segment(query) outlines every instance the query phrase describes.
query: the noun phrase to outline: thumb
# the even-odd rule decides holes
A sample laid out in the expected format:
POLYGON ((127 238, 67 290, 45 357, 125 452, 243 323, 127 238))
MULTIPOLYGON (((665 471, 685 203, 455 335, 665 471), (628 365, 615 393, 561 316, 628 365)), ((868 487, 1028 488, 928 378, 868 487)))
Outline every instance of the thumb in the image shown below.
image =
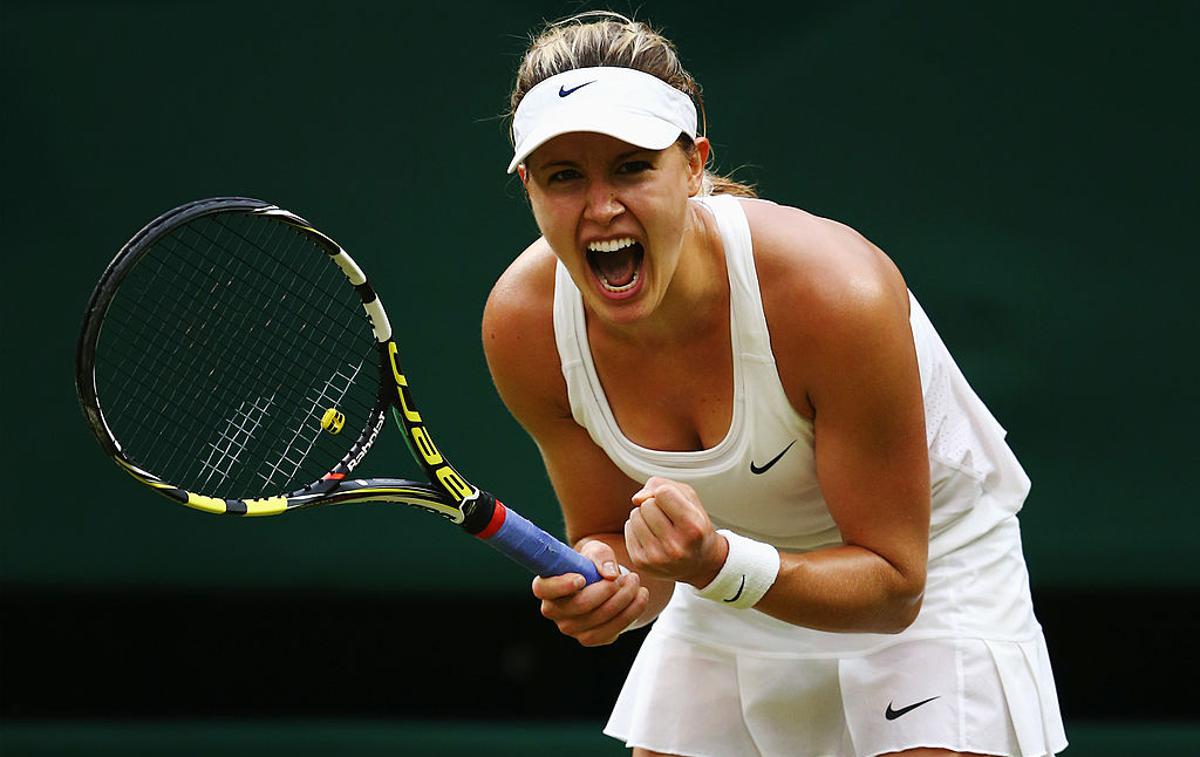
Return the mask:
POLYGON ((594 562, 603 578, 610 580, 614 580, 619 577, 620 571, 616 561, 615 551, 607 544, 602 541, 593 539, 580 547, 580 553, 594 562))

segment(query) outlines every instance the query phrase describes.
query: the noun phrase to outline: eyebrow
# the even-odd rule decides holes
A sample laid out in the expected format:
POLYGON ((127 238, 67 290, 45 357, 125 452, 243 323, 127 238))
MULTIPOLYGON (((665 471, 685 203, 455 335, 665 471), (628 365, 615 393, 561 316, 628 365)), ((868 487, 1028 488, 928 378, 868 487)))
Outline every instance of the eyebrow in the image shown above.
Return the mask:
MULTIPOLYGON (((537 168, 541 170, 554 166, 578 167, 579 164, 573 161, 565 159, 545 162, 537 168)), ((640 153, 653 152, 657 152, 646 148, 637 148, 619 154, 614 157, 614 163, 640 153)))

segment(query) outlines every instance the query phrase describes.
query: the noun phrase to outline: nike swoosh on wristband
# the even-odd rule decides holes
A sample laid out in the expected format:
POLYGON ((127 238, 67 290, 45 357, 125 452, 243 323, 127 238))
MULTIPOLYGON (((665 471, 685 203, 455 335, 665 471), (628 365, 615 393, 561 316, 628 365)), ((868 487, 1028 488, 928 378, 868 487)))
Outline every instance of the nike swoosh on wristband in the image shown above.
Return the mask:
POLYGON ((893 709, 890 702, 885 711, 885 718, 890 721, 894 720, 911 711, 923 705, 940 698, 938 695, 930 698, 896 710, 893 709))
POLYGON ((741 578, 741 582, 737 591, 731 598, 724 599, 723 602, 729 603, 737 601, 740 597, 743 592, 746 580, 746 576, 743 574, 741 578))
POLYGON ((561 97, 566 97, 578 90, 592 83, 595 83, 595 79, 568 89, 563 86, 560 86, 559 95, 561 97))
POLYGON ((750 463, 750 469, 752 474, 759 475, 763 474, 778 462, 795 443, 797 441, 795 439, 777 455, 764 465, 760 467, 755 465, 752 459, 750 463))

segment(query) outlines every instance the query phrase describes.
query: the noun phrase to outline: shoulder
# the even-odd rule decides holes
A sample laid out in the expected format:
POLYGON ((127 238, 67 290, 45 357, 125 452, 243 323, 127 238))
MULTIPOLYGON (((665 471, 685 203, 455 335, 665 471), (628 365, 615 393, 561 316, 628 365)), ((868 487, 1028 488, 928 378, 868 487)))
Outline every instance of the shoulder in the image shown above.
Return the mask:
POLYGON ((485 327, 489 320, 516 318, 523 322, 529 319, 550 318, 552 309, 556 258, 545 239, 539 237, 515 258, 501 275, 493 287, 486 304, 484 313, 485 327))
POLYGON ((796 208, 759 201, 742 201, 752 235, 756 267, 765 307, 776 311, 802 309, 805 318, 788 320, 809 323, 821 332, 837 331, 839 322, 849 326, 863 318, 901 314, 907 319, 908 308, 907 287, 899 269, 883 251, 851 227, 796 208))
POLYGON ((527 424, 537 415, 560 415, 564 408, 569 412, 554 334, 553 309, 556 258, 544 239, 539 238, 521 253, 509 266, 494 285, 484 309, 482 328, 483 347, 493 379, 504 401, 523 424, 527 424))
POLYGON ((908 329, 909 304, 906 283, 893 261, 880 249, 850 226, 791 207, 758 201, 741 202, 749 222, 760 289, 776 357, 784 374, 791 373, 795 381, 807 386, 817 379, 823 367, 832 367, 842 362, 839 358, 879 347, 883 341, 911 339, 908 329))

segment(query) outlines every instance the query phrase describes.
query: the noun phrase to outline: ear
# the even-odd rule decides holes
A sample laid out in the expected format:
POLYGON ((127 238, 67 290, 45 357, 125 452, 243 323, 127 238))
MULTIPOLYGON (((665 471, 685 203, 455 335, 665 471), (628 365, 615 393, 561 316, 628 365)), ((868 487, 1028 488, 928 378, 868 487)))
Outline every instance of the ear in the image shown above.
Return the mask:
POLYGON ((517 171, 520 178, 523 184, 528 184, 528 176, 525 164, 522 163, 517 166, 517 171))
POLYGON ((711 144, 707 137, 697 136, 695 140, 695 150, 690 154, 688 169, 689 173, 688 180, 689 197, 696 196, 702 188, 704 172, 711 150, 711 144))

